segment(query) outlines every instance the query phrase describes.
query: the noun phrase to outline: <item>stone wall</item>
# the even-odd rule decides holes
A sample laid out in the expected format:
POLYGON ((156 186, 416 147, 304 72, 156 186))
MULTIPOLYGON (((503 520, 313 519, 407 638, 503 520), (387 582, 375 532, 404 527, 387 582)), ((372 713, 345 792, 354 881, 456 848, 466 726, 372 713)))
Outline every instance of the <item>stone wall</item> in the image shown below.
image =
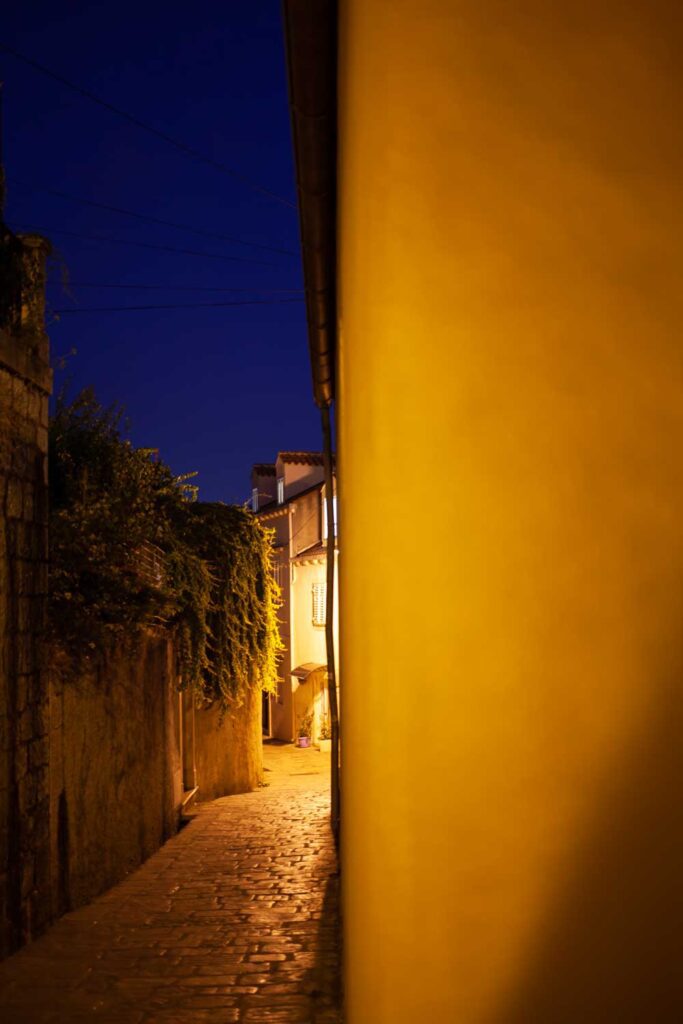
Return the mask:
POLYGON ((51 388, 48 341, 44 328, 45 241, 37 236, 16 237, 0 227, 0 959, 41 933, 55 916, 87 902, 139 865, 178 828, 184 777, 196 777, 202 799, 252 789, 261 781, 260 693, 254 694, 246 706, 220 722, 216 710, 196 711, 193 748, 182 738, 188 718, 178 694, 173 645, 168 636, 146 636, 134 654, 114 651, 97 670, 70 678, 47 663, 44 639, 47 609, 48 509, 47 479, 48 399, 51 388))
POLYGON ((242 707, 232 711, 229 715, 221 716, 217 707, 196 709, 193 716, 190 695, 184 695, 183 731, 187 765, 192 759, 193 743, 195 752, 193 762, 198 790, 197 799, 202 801, 255 789, 261 783, 263 775, 261 719, 261 692, 252 692, 242 707))
POLYGON ((50 714, 50 787, 52 867, 52 901, 54 916, 88 902, 137 867, 177 830, 182 792, 177 694, 172 644, 166 637, 148 636, 129 654, 113 651, 96 670, 73 678, 51 673, 50 714))
POLYGON ((73 677, 53 670, 50 674, 50 722, 49 745, 50 784, 51 905, 53 917, 85 904, 136 868, 178 830, 183 791, 198 786, 198 798, 204 800, 254 789, 262 779, 262 756, 259 693, 253 693, 243 707, 222 718, 216 708, 192 710, 192 696, 178 693, 175 655, 172 640, 162 635, 147 635, 130 654, 114 649, 96 670, 73 677))
POLYGON ((48 702, 42 657, 47 591, 47 405, 51 384, 47 338, 43 329, 43 300, 44 268, 47 244, 37 237, 18 238, 5 234, 0 241, 4 297, 0 307, 0 759, 0 958, 44 929, 50 918, 49 885, 48 702))

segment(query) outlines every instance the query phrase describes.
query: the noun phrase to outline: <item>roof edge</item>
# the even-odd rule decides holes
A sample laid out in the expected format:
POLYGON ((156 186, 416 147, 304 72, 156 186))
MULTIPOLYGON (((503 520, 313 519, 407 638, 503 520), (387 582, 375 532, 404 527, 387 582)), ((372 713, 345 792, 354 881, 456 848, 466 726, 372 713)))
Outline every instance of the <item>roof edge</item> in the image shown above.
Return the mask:
POLYGON ((299 217, 306 298, 309 350, 312 370, 314 399, 320 408, 331 405, 335 395, 336 332, 337 318, 336 300, 337 110, 337 0, 283 0, 283 16, 288 78, 289 100, 296 171, 299 217))

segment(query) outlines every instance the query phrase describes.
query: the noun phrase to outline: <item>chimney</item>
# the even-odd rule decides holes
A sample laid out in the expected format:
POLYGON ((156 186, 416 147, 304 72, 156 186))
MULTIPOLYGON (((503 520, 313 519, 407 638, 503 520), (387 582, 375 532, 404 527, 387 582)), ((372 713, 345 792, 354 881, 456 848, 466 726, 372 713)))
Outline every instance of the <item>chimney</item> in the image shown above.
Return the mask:
POLYGON ((251 478, 252 492, 252 497, 257 494, 258 498, 255 508, 253 497, 252 498, 252 509, 256 511, 272 503, 276 500, 276 473, 274 464, 255 464, 252 468, 251 478))

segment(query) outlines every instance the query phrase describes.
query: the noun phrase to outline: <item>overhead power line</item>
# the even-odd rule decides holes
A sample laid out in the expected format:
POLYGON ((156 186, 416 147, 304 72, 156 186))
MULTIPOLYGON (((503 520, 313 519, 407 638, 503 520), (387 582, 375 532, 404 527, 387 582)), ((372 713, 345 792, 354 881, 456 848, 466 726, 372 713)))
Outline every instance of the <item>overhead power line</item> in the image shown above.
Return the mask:
POLYGON ((186 309, 211 308, 218 308, 255 305, 270 305, 300 303, 304 301, 303 297, 295 298, 271 299, 260 299, 229 302, 152 305, 118 306, 108 307, 78 307, 55 309, 51 311, 56 314, 70 314, 104 312, 186 309))
POLYGON ((99 283, 66 281, 66 286, 71 287, 101 289, 118 289, 176 291, 203 292, 265 294, 303 294, 304 289, 300 288, 287 289, 283 288, 276 289, 256 287, 220 287, 198 286, 161 285, 153 284, 99 283))
POLYGON ((172 221, 118 207, 71 195, 58 190, 32 185, 10 177, 8 181, 30 190, 61 198, 90 207, 127 216, 144 222, 181 229, 195 234, 236 244, 294 257, 299 256, 296 251, 237 238, 190 225, 172 221))
POLYGON ((0 49, 11 56, 72 90, 82 96, 133 124, 137 127, 161 139, 178 150, 227 174, 247 187, 295 210, 295 203, 261 185, 227 165, 212 158, 190 146, 186 143, 171 136, 105 100, 86 89, 72 82, 36 61, 4 44, 0 49))
POLYGON ((274 267, 282 267, 280 265, 260 260, 243 257, 226 255, 150 243, 133 240, 112 238, 111 236, 93 235, 52 228, 38 226, 30 224, 19 225, 20 230, 26 229, 48 235, 54 234, 94 241, 102 241, 114 244, 126 245, 143 248, 197 256, 224 261, 246 263, 263 266, 274 267))

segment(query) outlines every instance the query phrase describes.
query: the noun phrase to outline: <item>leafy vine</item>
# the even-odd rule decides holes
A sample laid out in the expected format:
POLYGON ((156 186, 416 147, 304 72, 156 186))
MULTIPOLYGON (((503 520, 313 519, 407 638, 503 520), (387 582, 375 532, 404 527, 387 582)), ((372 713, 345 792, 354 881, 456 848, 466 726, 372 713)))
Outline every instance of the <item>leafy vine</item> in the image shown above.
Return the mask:
POLYGON ((190 688, 206 703, 217 702, 224 709, 242 704, 251 689, 275 690, 277 680, 277 662, 281 645, 277 624, 279 591, 272 574, 270 533, 244 508, 196 501, 196 488, 186 482, 190 476, 178 477, 148 449, 135 448, 123 435, 121 408, 103 408, 89 389, 68 403, 62 394, 50 425, 50 633, 52 642, 68 653, 74 669, 101 656, 113 641, 135 641, 146 630, 169 630, 175 639, 182 685, 190 688))

